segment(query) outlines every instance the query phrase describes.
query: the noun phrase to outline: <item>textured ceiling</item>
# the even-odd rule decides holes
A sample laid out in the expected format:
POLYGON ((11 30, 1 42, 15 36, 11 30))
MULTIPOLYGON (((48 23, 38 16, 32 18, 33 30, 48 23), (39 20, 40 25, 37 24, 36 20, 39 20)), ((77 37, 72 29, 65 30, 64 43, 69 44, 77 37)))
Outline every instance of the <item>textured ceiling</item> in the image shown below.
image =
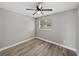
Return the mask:
POLYGON ((24 10, 27 8, 35 8, 37 4, 37 2, 0 2, 0 8, 4 8, 14 12, 16 12, 21 14, 30 16, 35 18, 43 16, 48 15, 59 12, 61 12, 72 9, 76 8, 79 4, 78 2, 43 2, 43 8, 46 8, 44 9, 49 8, 53 9, 53 11, 52 12, 48 11, 43 11, 44 15, 36 13, 38 14, 34 15, 33 14, 35 11, 24 10))

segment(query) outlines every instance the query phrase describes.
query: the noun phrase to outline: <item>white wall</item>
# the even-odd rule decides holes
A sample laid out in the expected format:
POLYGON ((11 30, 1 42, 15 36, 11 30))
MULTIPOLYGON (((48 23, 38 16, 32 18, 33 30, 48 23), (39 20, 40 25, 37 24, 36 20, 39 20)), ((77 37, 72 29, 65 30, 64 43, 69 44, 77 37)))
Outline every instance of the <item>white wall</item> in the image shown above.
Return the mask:
POLYGON ((60 44, 64 44, 63 45, 71 47, 76 49, 76 10, 74 9, 75 10, 71 10, 59 13, 44 17, 39 17, 41 18, 36 19, 36 26, 35 24, 36 28, 36 35, 39 37, 41 37, 51 41, 56 42, 60 44), (52 29, 53 30, 40 30, 39 27, 39 20, 46 20, 44 19, 48 20, 51 19, 53 24, 52 29))
MULTIPOLYGON (((75 9, 73 10, 63 12, 55 14, 49 15, 51 16, 42 17, 38 18, 35 22, 33 18, 27 16, 21 15, 17 13, 13 12, 3 9, 0 8, 0 48, 2 48, 8 46, 12 44, 14 44, 21 41, 26 40, 26 39, 31 37, 35 35, 34 34, 37 36, 48 39, 48 40, 52 41, 68 46, 73 47, 71 48, 76 48, 76 10, 75 9), (53 24, 52 29, 53 30, 47 30, 49 31, 45 30, 40 30, 39 27, 38 23, 39 25, 39 20, 44 20, 47 19, 51 19, 53 24)), ((77 48, 79 51, 79 47, 77 48)), ((77 42, 79 42, 79 40, 77 41, 77 42)), ((79 43, 78 43, 77 44, 79 45, 79 43)))
POLYGON ((77 13, 77 51, 79 55, 79 8, 78 6, 77 13))
POLYGON ((35 22, 33 18, 27 16, 21 15, 17 13, 13 12, 0 8, 0 48, 2 48, 16 43, 27 39, 33 36, 34 36, 35 26, 35 22))

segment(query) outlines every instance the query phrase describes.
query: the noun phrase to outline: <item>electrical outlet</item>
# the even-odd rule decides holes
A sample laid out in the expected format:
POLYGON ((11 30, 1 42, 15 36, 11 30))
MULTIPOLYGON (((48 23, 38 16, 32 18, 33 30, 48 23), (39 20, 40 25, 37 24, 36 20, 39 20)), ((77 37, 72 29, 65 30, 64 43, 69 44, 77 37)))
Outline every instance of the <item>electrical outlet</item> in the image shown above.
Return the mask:
POLYGON ((63 41, 63 43, 66 43, 66 41, 63 41))

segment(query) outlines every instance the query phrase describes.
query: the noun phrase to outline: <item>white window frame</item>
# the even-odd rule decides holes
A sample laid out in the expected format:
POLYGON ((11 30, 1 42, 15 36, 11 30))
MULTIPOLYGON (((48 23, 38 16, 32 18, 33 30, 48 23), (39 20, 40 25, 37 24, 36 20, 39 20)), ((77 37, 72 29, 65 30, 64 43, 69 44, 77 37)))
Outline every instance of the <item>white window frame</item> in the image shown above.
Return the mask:
POLYGON ((42 20, 39 20, 39 29, 42 30, 52 30, 52 28, 46 29, 41 29, 40 21, 42 20))

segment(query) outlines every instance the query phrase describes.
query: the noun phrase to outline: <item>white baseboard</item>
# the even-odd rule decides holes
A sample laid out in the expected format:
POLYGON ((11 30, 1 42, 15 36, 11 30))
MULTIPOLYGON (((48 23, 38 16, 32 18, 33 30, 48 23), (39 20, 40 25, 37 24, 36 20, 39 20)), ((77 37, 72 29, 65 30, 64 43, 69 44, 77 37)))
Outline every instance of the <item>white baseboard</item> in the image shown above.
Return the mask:
POLYGON ((74 48, 63 45, 52 41, 39 37, 32 37, 30 38, 20 42, 18 42, 9 46, 7 46, 3 48, 0 49, 0 51, 10 48, 23 43, 33 39, 33 38, 37 38, 44 41, 54 44, 55 44, 62 47, 69 49, 76 52, 76 49, 74 48))
POLYGON ((60 44, 52 41, 48 40, 44 38, 38 37, 34 37, 39 39, 42 40, 43 40, 50 43, 55 44, 62 47, 69 49, 76 52, 76 49, 71 47, 60 44))
POLYGON ((30 38, 20 42, 18 42, 9 46, 4 47, 0 49, 0 51, 10 48, 23 43, 33 39, 34 38, 36 37, 32 37, 30 38))

